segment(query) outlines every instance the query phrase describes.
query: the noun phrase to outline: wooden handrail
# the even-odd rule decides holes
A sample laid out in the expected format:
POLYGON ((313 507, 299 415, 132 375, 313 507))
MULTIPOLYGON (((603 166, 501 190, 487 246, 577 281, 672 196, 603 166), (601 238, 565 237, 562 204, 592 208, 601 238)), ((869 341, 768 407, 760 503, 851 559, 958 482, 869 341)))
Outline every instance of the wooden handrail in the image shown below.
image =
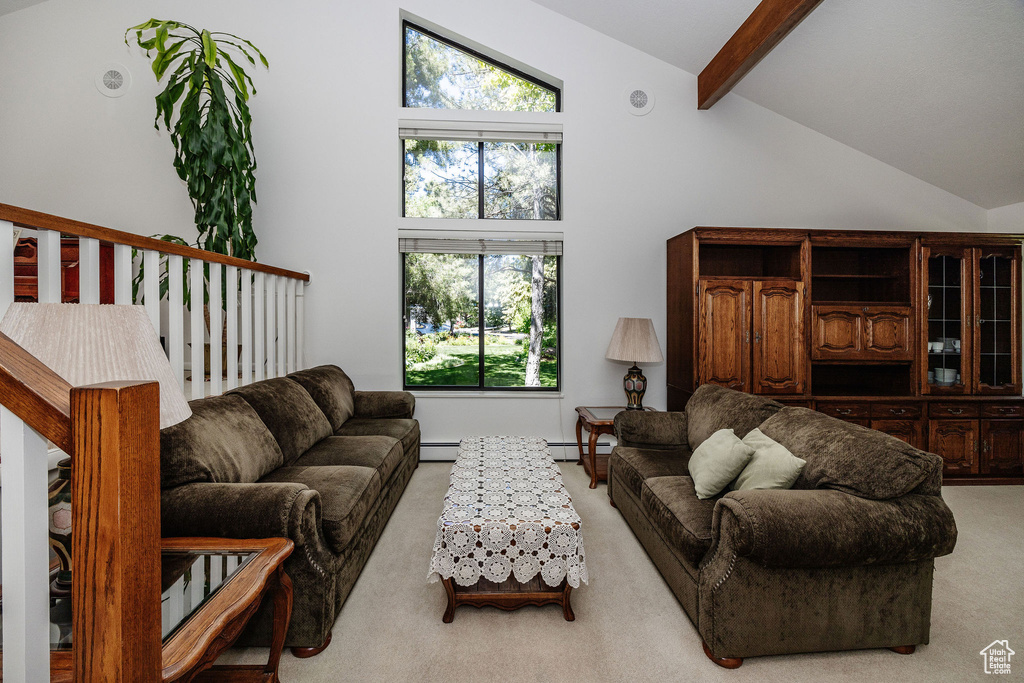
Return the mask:
POLYGON ((128 245, 138 249, 146 249, 252 270, 308 282, 309 274, 302 273, 173 243, 56 216, 0 203, 0 220, 10 221, 19 227, 57 231, 64 234, 96 239, 105 242, 128 245))
POLYGON ((72 453, 70 415, 70 399, 71 385, 6 335, 0 332, 0 393, 3 405, 29 426, 67 453, 72 453))

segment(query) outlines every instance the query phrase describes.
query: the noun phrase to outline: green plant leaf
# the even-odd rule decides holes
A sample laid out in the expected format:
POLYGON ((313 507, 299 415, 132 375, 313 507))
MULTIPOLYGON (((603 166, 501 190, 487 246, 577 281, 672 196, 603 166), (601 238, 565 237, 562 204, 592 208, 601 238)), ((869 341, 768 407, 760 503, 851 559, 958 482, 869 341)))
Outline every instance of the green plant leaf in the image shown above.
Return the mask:
POLYGON ((213 68, 216 62, 216 46, 212 37, 209 31, 203 30, 201 35, 204 59, 208 67, 213 68))

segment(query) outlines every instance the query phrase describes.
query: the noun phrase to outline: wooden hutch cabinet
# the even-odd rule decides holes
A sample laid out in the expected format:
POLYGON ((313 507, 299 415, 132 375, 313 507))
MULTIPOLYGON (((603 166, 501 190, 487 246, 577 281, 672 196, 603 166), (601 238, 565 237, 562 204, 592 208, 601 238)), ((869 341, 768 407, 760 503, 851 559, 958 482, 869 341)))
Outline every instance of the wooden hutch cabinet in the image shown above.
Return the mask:
POLYGON ((809 407, 844 420, 882 431, 944 457, 946 483, 1024 483, 1024 404, 1021 375, 1021 235, 697 227, 668 240, 668 304, 667 355, 669 410, 680 410, 696 386, 709 382, 774 398, 788 404, 809 407))

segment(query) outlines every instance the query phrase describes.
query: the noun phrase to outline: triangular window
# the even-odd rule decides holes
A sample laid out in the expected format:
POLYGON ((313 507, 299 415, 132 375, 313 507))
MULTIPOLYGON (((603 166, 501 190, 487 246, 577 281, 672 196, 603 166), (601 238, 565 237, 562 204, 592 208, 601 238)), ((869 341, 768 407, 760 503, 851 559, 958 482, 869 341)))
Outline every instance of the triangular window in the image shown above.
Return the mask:
POLYGON ((446 109, 506 111, 554 112, 560 111, 560 93, 559 89, 510 66, 498 62, 406 20, 403 24, 404 40, 404 106, 446 109))

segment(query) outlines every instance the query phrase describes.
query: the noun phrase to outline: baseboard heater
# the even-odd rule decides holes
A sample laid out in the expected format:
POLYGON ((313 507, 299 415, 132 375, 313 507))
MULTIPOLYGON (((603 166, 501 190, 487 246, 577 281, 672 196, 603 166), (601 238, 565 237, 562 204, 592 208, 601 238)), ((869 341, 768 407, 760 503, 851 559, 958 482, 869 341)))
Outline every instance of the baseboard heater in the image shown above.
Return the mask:
MULTIPOLYGON (((455 461, 459 444, 458 442, 422 442, 420 456, 421 461, 455 461)), ((576 461, 579 457, 577 442, 564 442, 548 441, 548 446, 551 451, 552 457, 557 461, 576 461)), ((609 454, 613 444, 604 443, 599 443, 597 449, 598 454, 609 454)))

